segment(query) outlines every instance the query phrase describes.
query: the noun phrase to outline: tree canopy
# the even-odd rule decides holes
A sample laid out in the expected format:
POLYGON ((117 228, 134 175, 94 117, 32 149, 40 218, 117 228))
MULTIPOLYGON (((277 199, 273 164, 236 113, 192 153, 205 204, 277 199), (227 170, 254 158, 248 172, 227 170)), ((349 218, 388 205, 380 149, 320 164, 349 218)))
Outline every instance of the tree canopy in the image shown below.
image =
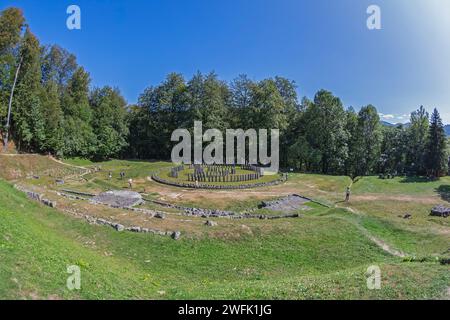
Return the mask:
POLYGON ((280 159, 282 167, 304 171, 331 174, 344 174, 353 177, 378 173, 387 174, 409 174, 441 176, 447 172, 448 158, 446 135, 438 112, 435 108, 431 118, 423 105, 412 113, 409 126, 382 126, 376 107, 372 105, 362 106, 357 113, 353 107, 346 108, 339 97, 326 90, 319 90, 312 101, 305 97, 298 99, 296 82, 279 76, 255 81, 243 73, 230 82, 221 80, 214 72, 205 74, 198 72, 189 79, 178 73, 171 73, 159 84, 146 88, 140 96, 137 105, 128 105, 118 89, 107 86, 100 88, 91 88, 91 76, 78 62, 74 55, 57 45, 42 45, 27 25, 21 10, 9 7, 0 13, 0 132, 5 130, 7 107, 15 73, 19 70, 12 106, 11 134, 20 152, 50 153, 63 158, 77 156, 99 160, 117 157, 169 160, 173 144, 171 137, 173 130, 183 128, 192 132, 195 121, 202 121, 204 129, 278 129, 280 133, 280 159))

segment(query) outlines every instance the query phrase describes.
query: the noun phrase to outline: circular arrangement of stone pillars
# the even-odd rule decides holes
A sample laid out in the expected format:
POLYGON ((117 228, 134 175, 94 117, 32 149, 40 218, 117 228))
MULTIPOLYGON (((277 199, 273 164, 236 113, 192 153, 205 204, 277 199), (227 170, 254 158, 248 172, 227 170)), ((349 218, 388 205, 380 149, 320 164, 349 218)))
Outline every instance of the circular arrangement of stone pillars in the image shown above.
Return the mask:
POLYGON ((161 172, 151 175, 154 181, 168 185, 187 188, 219 190, 230 189, 244 189, 276 185, 287 181, 287 175, 278 173, 277 177, 270 181, 259 181, 264 175, 264 168, 251 165, 204 165, 194 164, 192 165, 182 165, 171 168, 167 178, 162 177, 161 172), (237 171, 238 167, 241 171, 237 171))

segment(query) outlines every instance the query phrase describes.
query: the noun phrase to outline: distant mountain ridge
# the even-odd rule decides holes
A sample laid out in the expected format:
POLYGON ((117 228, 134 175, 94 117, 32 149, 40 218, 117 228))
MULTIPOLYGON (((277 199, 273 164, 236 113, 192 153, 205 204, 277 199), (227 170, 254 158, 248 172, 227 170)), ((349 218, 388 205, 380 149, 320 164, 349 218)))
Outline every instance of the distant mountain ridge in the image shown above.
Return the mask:
POLYGON ((384 126, 391 127, 393 127, 401 125, 406 128, 408 128, 410 125, 410 123, 396 123, 396 124, 385 121, 382 121, 381 119, 380 123, 384 126))
POLYGON ((382 121, 381 119, 380 123, 384 126, 389 127, 393 127, 396 125, 385 121, 382 121))
MULTIPOLYGON (((402 125, 407 128, 408 127, 410 126, 410 123, 401 124, 403 123, 394 124, 386 121, 380 121, 380 123, 384 126, 389 127, 393 127, 398 125, 402 125)), ((445 124, 444 129, 445 131, 447 136, 450 136, 450 124, 446 125, 445 124)))

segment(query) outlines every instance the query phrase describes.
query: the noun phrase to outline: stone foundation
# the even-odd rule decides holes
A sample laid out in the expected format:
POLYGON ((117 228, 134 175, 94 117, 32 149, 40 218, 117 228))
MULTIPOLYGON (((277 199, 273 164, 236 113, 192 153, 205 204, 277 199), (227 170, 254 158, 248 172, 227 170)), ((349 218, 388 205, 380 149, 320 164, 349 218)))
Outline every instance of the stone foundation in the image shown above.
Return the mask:
POLYGON ((43 197, 45 196, 42 194, 37 193, 33 191, 28 190, 23 187, 18 185, 14 185, 14 188, 26 194, 28 198, 39 202, 47 206, 52 208, 56 208, 57 204, 55 201, 52 201, 43 197))
MULTIPOLYGON (((160 177, 156 174, 152 175, 152 180, 167 185, 185 188, 201 189, 218 190, 247 189, 261 187, 272 186, 277 185, 286 181, 287 179, 286 175, 284 175, 278 179, 273 181, 267 182, 263 182, 250 184, 234 185, 213 185, 202 183, 177 182, 167 180, 160 177)), ((244 180, 238 180, 241 181, 246 181, 244 180)))
POLYGON ((90 200, 93 203, 98 203, 121 207, 132 207, 143 203, 142 197, 138 192, 128 191, 117 190, 113 191, 109 191, 101 193, 90 200))
POLYGON ((431 216, 448 217, 450 214, 450 208, 444 207, 443 205, 439 205, 435 207, 431 210, 431 216))

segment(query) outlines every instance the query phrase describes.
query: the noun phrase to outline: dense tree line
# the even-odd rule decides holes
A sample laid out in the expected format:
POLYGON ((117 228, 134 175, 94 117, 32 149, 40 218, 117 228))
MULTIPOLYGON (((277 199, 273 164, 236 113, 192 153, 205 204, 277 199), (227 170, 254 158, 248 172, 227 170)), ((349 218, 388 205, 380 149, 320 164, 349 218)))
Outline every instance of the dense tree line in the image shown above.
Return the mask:
POLYGON ((171 134, 175 129, 184 128, 192 131, 194 121, 202 120, 204 130, 215 128, 223 131, 228 128, 280 129, 280 159, 282 167, 303 171, 330 174, 344 174, 353 177, 377 173, 388 174, 410 174, 439 176, 446 173, 448 163, 447 142, 443 125, 437 109, 430 116, 423 107, 412 113, 410 126, 382 126, 377 110, 373 105, 364 106, 357 112, 352 108, 346 108, 338 97, 325 90, 318 91, 312 100, 305 98, 298 100, 296 83, 282 77, 277 77, 255 81, 242 74, 230 82, 221 81, 215 73, 203 74, 199 72, 187 80, 181 74, 171 73, 158 85, 149 87, 140 95, 138 105, 128 106, 118 90, 108 87, 90 89, 90 76, 76 61, 76 57, 58 46, 42 46, 26 24, 21 11, 17 9, 6 9, 0 15, 0 122, 4 124, 14 75, 20 65, 19 74, 12 107, 12 125, 10 131, 20 151, 50 153, 62 157, 77 156, 96 159, 119 157, 169 160, 173 144, 171 134))
POLYGON ((5 124, 8 102, 16 71, 18 70, 17 84, 12 101, 12 118, 10 131, 18 149, 25 152, 51 153, 57 156, 77 156, 102 159, 119 155, 126 143, 128 133, 126 103, 118 90, 109 87, 90 89, 90 76, 83 68, 77 64, 75 56, 59 46, 42 46, 26 24, 22 12, 14 7, 3 11, 0 16, 0 120, 5 124))
POLYGON ((138 158, 168 159, 173 145, 170 141, 171 133, 178 128, 185 128, 191 131, 195 120, 202 120, 204 130, 212 128, 241 128, 245 130, 251 128, 277 128, 281 130, 280 153, 282 167, 288 167, 303 171, 330 174, 345 174, 353 177, 377 173, 392 174, 410 174, 439 176, 445 174, 448 160, 445 131, 437 110, 434 110, 430 123, 429 115, 423 107, 412 113, 410 126, 398 126, 388 127, 382 125, 376 108, 371 105, 362 107, 358 113, 352 108, 346 109, 339 98, 324 90, 319 91, 312 102, 305 97, 298 103, 295 83, 280 77, 258 81, 253 81, 243 74, 228 84, 218 79, 214 72, 207 75, 198 73, 188 82, 179 74, 171 73, 160 85, 146 89, 140 97, 138 105, 133 107, 129 114, 130 134, 128 155, 138 158))

